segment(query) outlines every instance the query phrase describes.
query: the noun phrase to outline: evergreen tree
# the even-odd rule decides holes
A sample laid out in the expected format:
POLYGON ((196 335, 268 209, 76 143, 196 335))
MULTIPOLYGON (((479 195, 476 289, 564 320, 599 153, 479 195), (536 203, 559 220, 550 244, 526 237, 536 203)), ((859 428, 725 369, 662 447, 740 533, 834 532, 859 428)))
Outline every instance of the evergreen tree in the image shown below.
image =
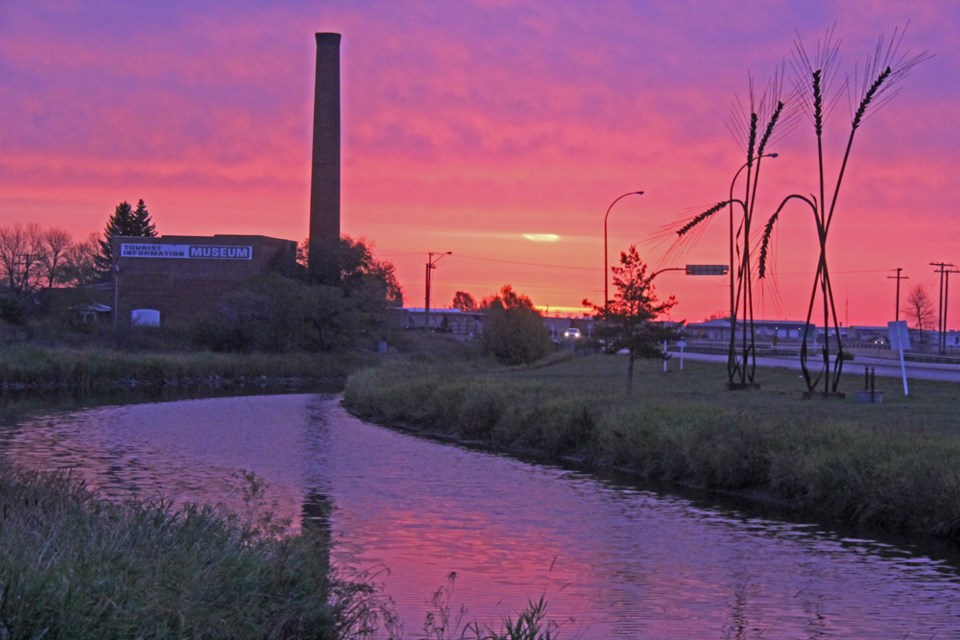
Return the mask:
POLYGON ((135 211, 126 200, 118 204, 112 216, 108 219, 103 238, 99 240, 100 249, 95 261, 97 272, 103 276, 109 275, 113 267, 115 259, 113 255, 112 244, 114 236, 135 237, 157 237, 156 229, 143 200, 139 199, 135 211))
POLYGON ((131 233, 125 234, 140 237, 157 237, 156 228, 146 207, 143 199, 139 199, 137 205, 133 213, 131 233))
POLYGON ((670 325, 656 321, 657 317, 674 307, 678 303, 673 295, 661 302, 656 295, 653 280, 656 274, 648 274, 646 265, 640 257, 635 246, 631 244, 627 251, 621 253, 619 266, 611 267, 614 285, 617 291, 614 299, 605 305, 596 305, 587 300, 583 301, 584 305, 592 308, 598 323, 596 334, 606 341, 608 353, 615 353, 623 349, 628 350, 627 392, 633 393, 634 363, 637 358, 658 358, 664 356, 660 346, 663 340, 677 339, 679 325, 670 325))

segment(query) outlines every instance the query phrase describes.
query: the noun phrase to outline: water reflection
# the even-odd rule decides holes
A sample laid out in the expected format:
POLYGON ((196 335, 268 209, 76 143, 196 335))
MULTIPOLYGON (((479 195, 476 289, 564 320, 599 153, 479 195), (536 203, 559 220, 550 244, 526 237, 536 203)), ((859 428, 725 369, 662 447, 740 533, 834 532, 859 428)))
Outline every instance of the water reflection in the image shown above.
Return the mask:
POLYGON ((332 562, 390 569, 379 575, 411 633, 418 630, 430 595, 453 570, 458 574, 452 608, 464 603, 473 617, 492 623, 523 608, 527 599, 546 595, 552 619, 568 621, 563 637, 712 638, 902 638, 955 637, 960 629, 960 581, 954 564, 873 541, 839 537, 812 526, 755 517, 740 511, 716 508, 682 498, 604 482, 578 472, 537 465, 420 440, 361 422, 344 413, 333 396, 300 395, 221 399, 109 408, 59 414, 30 422, 0 436, 0 447, 19 463, 38 468, 76 467, 92 485, 113 497, 162 494, 175 499, 239 505, 234 472, 245 468, 266 479, 279 513, 335 542, 332 562))

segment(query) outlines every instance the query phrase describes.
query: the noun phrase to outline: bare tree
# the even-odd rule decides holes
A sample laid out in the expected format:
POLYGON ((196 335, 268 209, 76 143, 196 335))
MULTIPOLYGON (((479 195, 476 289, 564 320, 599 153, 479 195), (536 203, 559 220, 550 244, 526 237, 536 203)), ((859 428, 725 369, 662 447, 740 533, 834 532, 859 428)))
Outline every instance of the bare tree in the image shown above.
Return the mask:
POLYGON ((97 282, 100 277, 95 260, 100 248, 99 238, 96 233, 91 233, 84 241, 71 243, 64 253, 62 261, 59 267, 60 272, 59 281, 62 286, 82 287, 97 282))
POLYGON ((10 227, 0 227, 0 276, 12 294, 19 296, 23 296, 36 288, 41 270, 40 257, 43 251, 42 237, 43 233, 39 225, 35 224, 24 226, 18 223, 10 227))
POLYGON ((924 285, 916 285, 910 291, 906 300, 906 306, 902 309, 906 316, 911 319, 913 325, 920 333, 920 342, 925 344, 925 331, 929 330, 935 321, 936 317, 936 312, 932 299, 924 285))
POLYGON ((66 253, 72 245, 72 240, 68 232, 60 228, 52 227, 42 231, 39 240, 39 252, 38 261, 40 273, 38 275, 42 285, 51 288, 61 284, 66 253))

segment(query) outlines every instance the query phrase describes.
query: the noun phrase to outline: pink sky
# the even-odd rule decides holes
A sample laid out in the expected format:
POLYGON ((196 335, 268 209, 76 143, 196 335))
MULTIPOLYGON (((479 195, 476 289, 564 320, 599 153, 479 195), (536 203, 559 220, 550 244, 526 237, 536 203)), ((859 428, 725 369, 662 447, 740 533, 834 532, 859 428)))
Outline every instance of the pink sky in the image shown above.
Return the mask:
MULTIPOLYGON (((895 307, 893 269, 903 266, 907 287, 925 284, 936 301, 939 285, 931 261, 960 262, 960 183, 955 174, 960 145, 957 108, 960 91, 960 5, 951 1, 614 2, 546 1, 161 2, 39 1, 0 4, 0 225, 36 222, 65 228, 78 238, 100 231, 118 202, 144 198, 161 234, 258 234, 301 240, 307 233, 316 31, 342 32, 342 231, 375 242, 377 255, 395 262, 409 306, 423 306, 426 253, 452 251, 433 274, 432 306, 447 307, 458 289, 482 298, 508 283, 550 312, 582 312, 581 299, 603 299, 603 213, 616 197, 633 189, 647 192, 620 200, 609 217, 610 264, 630 242, 654 268, 727 262, 726 218, 718 218, 685 253, 664 258, 665 246, 650 241, 660 228, 723 199, 745 154, 728 129, 733 102, 747 99, 750 75, 760 87, 792 54, 797 36, 812 50, 835 23, 843 73, 855 74, 880 37, 907 26, 900 53, 933 55, 900 83, 900 93, 867 121, 858 134, 830 238, 829 257, 838 312, 843 324, 880 324, 892 319, 895 307)), ((756 297, 756 314, 766 318, 803 319, 818 255, 810 214, 794 209, 786 213, 775 241, 775 277, 756 297)), ((772 148, 781 157, 766 164, 755 226, 759 229, 783 196, 817 189, 813 128, 805 118, 772 148)), ((657 279, 658 293, 679 298, 671 317, 695 322, 729 307, 728 281, 666 273, 657 279)), ((828 176, 836 174, 851 115, 845 95, 828 119, 828 176)), ((960 327, 960 296, 953 294, 949 326, 960 327)))

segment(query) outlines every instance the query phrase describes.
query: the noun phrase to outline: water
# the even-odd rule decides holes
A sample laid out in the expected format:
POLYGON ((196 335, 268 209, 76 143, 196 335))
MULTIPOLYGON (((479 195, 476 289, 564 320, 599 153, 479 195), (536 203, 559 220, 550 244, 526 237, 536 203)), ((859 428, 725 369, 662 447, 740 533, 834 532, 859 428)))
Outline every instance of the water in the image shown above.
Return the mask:
POLYGON ((562 622, 561 638, 954 638, 960 636, 960 571, 954 561, 935 558, 914 549, 847 537, 810 525, 784 522, 725 507, 602 481, 575 471, 527 463, 414 438, 356 420, 343 411, 334 395, 286 395, 212 399, 104 408, 58 414, 0 429, 0 454, 31 468, 77 468, 90 484, 112 498, 158 496, 241 507, 235 473, 249 469, 266 480, 278 513, 292 518, 296 529, 305 518, 319 518, 331 529, 337 563, 374 571, 396 604, 410 638, 417 635, 432 592, 446 583, 449 572, 457 573, 451 605, 468 607, 467 619, 493 624, 544 595, 551 619, 562 622))

